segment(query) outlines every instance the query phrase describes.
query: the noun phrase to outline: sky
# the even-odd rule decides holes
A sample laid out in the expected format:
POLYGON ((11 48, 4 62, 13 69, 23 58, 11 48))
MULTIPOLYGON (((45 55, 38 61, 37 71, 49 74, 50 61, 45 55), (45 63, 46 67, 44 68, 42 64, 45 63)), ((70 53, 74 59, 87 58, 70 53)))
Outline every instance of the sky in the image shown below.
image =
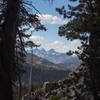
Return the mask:
MULTIPOLYGON (((58 34, 58 30, 60 26, 65 24, 70 20, 68 19, 64 19, 63 16, 58 14, 55 9, 58 8, 62 7, 63 4, 66 8, 67 9, 68 9, 67 5, 69 4, 68 0, 55 0, 52 2, 48 2, 48 0, 32 0, 32 3, 40 13, 39 15, 33 8, 32 12, 38 14, 42 24, 44 24, 47 29, 47 31, 43 31, 33 32, 33 34, 30 38, 30 40, 38 44, 41 44, 41 47, 39 48, 46 48, 44 49, 48 50, 52 48, 59 52, 66 52, 70 50, 76 50, 78 45, 80 45, 80 44, 79 40, 75 40, 71 42, 69 41, 64 37, 60 37, 58 34)), ((30 29, 33 30, 35 29, 30 29)), ((75 5, 74 3, 73 5, 75 5)))

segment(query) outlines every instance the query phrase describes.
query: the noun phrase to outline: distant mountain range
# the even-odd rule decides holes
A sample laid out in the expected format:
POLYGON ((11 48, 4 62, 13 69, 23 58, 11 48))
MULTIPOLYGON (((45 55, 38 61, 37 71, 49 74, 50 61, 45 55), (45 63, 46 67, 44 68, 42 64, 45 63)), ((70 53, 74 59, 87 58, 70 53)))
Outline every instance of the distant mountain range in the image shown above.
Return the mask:
POLYGON ((32 66, 34 64, 45 66, 49 68, 61 69, 62 68, 58 67, 60 65, 56 64, 53 64, 55 63, 48 61, 50 60, 45 59, 34 54, 33 55, 32 62, 31 61, 32 54, 28 53, 27 57, 27 61, 30 65, 32 63, 32 66))
POLYGON ((50 67, 52 68, 49 68, 45 66, 37 64, 32 65, 28 64, 26 64, 25 67, 26 73, 23 75, 22 80, 24 83, 28 83, 29 81, 30 73, 30 69, 32 66, 32 83, 35 82, 40 82, 51 81, 55 81, 64 79, 66 76, 67 78, 67 76, 69 72, 69 71, 60 70, 50 67))
POLYGON ((38 56, 48 60, 56 64, 63 63, 67 60, 72 58, 72 57, 65 54, 66 53, 61 53, 57 52, 53 49, 51 49, 47 51, 43 48, 41 49, 35 48, 37 49, 34 49, 33 53, 38 56))
POLYGON ((51 81, 55 81, 64 79, 68 74, 70 71, 68 70, 62 70, 59 65, 59 68, 58 65, 51 62, 35 55, 34 56, 33 54, 33 59, 31 62, 31 57, 32 55, 30 54, 28 54, 27 57, 26 61, 27 61, 25 65, 24 69, 26 73, 22 76, 22 82, 27 83, 29 82, 30 72, 31 66, 32 68, 32 83, 35 82, 40 82, 51 81))
POLYGON ((63 53, 56 52, 54 49, 49 49, 51 50, 47 51, 44 49, 34 49, 34 52, 33 57, 32 59, 32 55, 29 50, 26 58, 27 63, 25 64, 25 68, 24 66, 26 72, 22 78, 23 82, 24 82, 28 83, 29 79, 30 68, 32 67, 33 72, 32 75, 32 82, 42 82, 55 80, 59 80, 63 79, 67 76, 69 72, 73 70, 81 64, 81 61, 75 56, 69 56, 63 53))
POLYGON ((33 53, 38 56, 51 62, 55 64, 57 64, 58 67, 63 69, 68 70, 66 69, 72 70, 79 66, 82 62, 83 61, 79 60, 77 56, 70 56, 64 53, 61 53, 57 52, 53 49, 51 49, 47 51, 43 48, 41 49, 36 48, 36 49, 33 50, 33 53))

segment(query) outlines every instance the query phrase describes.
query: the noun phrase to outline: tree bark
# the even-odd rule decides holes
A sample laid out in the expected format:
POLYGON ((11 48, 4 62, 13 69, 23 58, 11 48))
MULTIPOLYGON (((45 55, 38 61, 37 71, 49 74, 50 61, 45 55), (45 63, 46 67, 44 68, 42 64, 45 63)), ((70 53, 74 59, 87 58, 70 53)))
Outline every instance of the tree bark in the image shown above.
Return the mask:
POLYGON ((1 36, 0 51, 0 100, 11 100, 13 99, 12 90, 12 76, 14 75, 13 73, 15 69, 16 65, 15 67, 15 47, 16 39, 18 20, 18 14, 19 4, 19 0, 7 0, 7 5, 6 12, 4 16, 5 17, 4 22, 1 33, 2 34, 1 36))
POLYGON ((19 82, 18 87, 18 100, 21 100, 22 96, 22 87, 21 80, 21 76, 18 77, 19 82))
POLYGON ((98 95, 98 91, 100 91, 100 87, 99 89, 100 85, 100 33, 98 32, 94 32, 96 33, 91 33, 89 43, 89 60, 88 64, 89 64, 90 75, 91 81, 91 86, 90 84, 91 88, 92 92, 93 90, 94 100, 99 100, 100 99, 98 95))

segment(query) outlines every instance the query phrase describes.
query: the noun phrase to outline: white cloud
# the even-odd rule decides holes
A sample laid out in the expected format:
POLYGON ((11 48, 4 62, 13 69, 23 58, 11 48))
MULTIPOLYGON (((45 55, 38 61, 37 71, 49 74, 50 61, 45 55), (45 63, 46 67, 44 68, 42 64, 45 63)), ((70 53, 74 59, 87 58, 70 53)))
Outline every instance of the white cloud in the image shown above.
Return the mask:
POLYGON ((56 40, 57 41, 51 42, 53 43, 47 44, 45 46, 47 50, 48 50, 52 48, 54 48, 56 51, 61 52, 66 52, 70 50, 74 50, 72 51, 77 50, 77 47, 80 46, 80 41, 79 40, 75 40, 67 43, 65 44, 64 42, 56 40))
POLYGON ((40 19, 42 24, 66 24, 67 22, 67 21, 60 18, 59 17, 48 14, 39 15, 41 14, 37 15, 39 16, 39 20, 40 19))
POLYGON ((25 40, 28 41, 28 40, 32 41, 37 44, 41 44, 44 40, 44 38, 40 36, 33 35, 28 39, 25 40))
POLYGON ((52 43, 55 45, 63 45, 64 43, 60 41, 57 40, 52 43))
MULTIPOLYGON (((34 35, 30 37, 29 40, 30 40, 37 44, 41 44, 41 47, 46 49, 47 50, 51 49, 52 48, 59 52, 64 52, 64 53, 70 50, 74 50, 72 51, 77 50, 77 47, 81 45, 79 44, 81 44, 79 40, 70 41, 66 42, 66 43, 62 41, 56 40, 50 43, 45 42, 48 40, 44 40, 46 39, 40 36, 39 36, 34 35)), ((28 41, 28 39, 25 40, 28 41)))

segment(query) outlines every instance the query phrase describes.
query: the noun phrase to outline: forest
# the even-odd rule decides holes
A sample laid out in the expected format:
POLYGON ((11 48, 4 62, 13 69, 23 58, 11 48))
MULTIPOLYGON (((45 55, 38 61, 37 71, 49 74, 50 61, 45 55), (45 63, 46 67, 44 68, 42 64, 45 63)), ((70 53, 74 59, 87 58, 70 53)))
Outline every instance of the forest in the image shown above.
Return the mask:
MULTIPOLYGON (((78 39, 82 43, 75 51, 69 50, 66 55, 62 54, 60 57, 66 58, 67 55, 73 61, 65 64, 60 63, 60 66, 57 62, 56 64, 48 60, 51 58, 46 59, 39 57, 32 52, 34 52, 33 48, 37 48, 41 46, 40 44, 37 44, 29 39, 32 35, 32 31, 28 34, 26 32, 33 28, 35 32, 36 31, 47 31, 46 25, 43 24, 39 18, 39 15, 43 12, 41 12, 32 4, 32 0, 0 0, 0 100, 100 100, 100 0, 65 0, 70 4, 60 7, 60 6, 55 8, 55 11, 65 19, 69 19, 67 23, 62 25, 58 28, 58 33, 59 37, 65 37, 66 40, 73 41, 78 39), (77 55, 78 58, 73 59, 71 55, 77 55), (69 67, 64 71, 65 66, 71 66, 72 69, 69 67), (31 52, 27 52, 26 48, 29 48, 31 52), (76 2, 75 6, 72 4, 76 2), (73 70, 73 66, 76 68, 73 70), (33 10, 34 8, 35 12, 33 10)), ((46 0, 52 7, 52 3, 57 0, 46 0)), ((52 53, 60 54, 52 49, 47 52, 52 53)), ((58 56, 53 55, 55 61, 56 59, 56 63, 58 56)), ((63 2, 60 0, 56 1, 59 2, 63 2)), ((44 56, 45 55, 47 57, 45 52, 44 56)))

